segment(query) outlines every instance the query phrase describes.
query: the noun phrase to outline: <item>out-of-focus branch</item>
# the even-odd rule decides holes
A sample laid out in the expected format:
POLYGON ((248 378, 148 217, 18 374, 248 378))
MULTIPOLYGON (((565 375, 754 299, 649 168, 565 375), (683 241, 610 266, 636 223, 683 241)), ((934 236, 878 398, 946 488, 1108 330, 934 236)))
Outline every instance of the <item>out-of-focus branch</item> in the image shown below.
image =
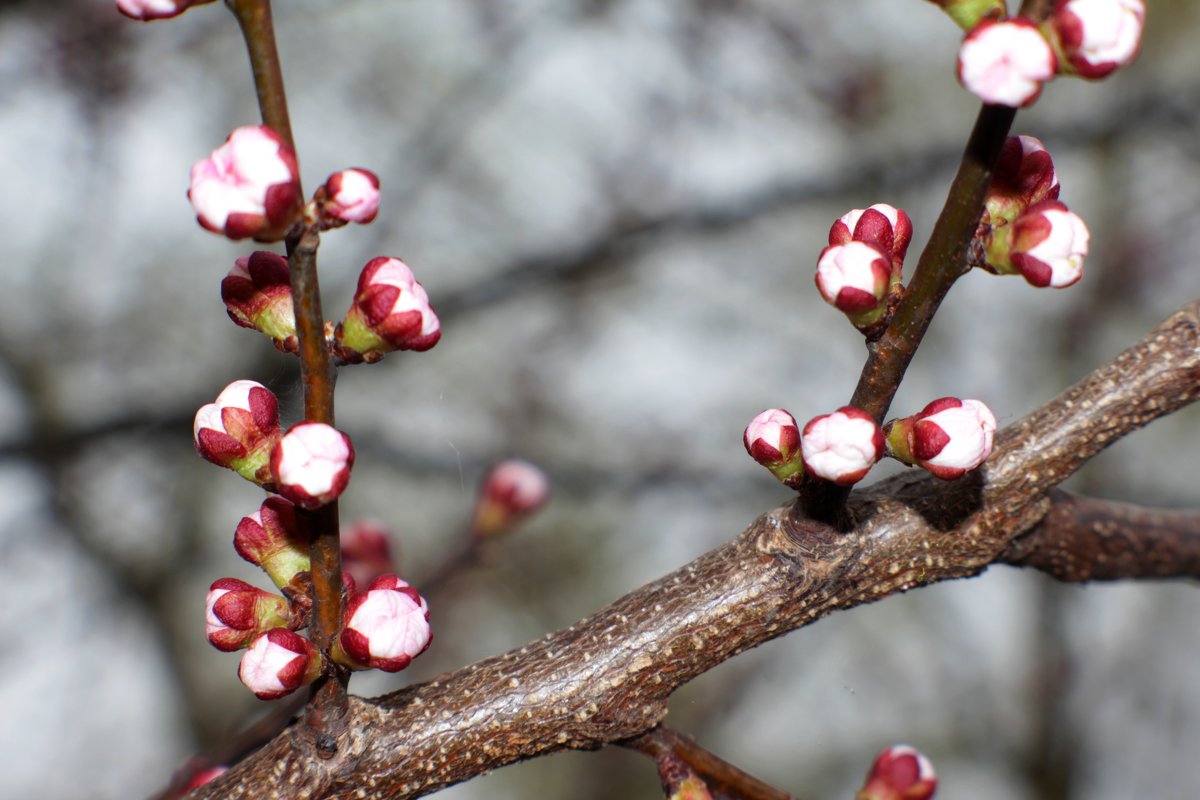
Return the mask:
POLYGON ((986 468, 951 484, 914 472, 886 481, 851 497, 854 530, 844 534, 804 517, 797 504, 767 512, 731 542, 619 600, 582 621, 511 652, 372 701, 351 698, 352 724, 334 759, 314 759, 313 742, 290 729, 226 775, 199 790, 202 798, 415 798, 512 762, 567 748, 591 748, 640 736, 660 724, 672 691, 733 656, 839 610, 864 604, 925 584, 974 575, 1003 560, 1012 540, 1032 530, 1054 506, 1048 492, 1113 441, 1200 398, 1200 304, 1194 303, 1169 318, 1143 340, 1041 408, 1001 432, 986 468))
POLYGON ((665 784, 674 772, 690 772, 703 780, 713 797, 734 800, 795 800, 794 796, 780 790, 758 779, 702 747, 692 738, 679 733, 666 726, 660 726, 647 733, 619 744, 654 759, 665 784))

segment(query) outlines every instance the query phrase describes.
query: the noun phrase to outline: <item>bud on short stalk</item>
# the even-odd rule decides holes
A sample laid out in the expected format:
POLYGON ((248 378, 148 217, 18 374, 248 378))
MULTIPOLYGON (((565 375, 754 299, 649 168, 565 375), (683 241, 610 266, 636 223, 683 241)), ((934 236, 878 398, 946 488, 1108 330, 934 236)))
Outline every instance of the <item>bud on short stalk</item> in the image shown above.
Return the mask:
POLYGON ((353 168, 333 173, 319 191, 316 197, 319 219, 325 229, 339 227, 348 223, 368 224, 376 218, 380 202, 379 179, 375 174, 365 169, 353 168))
POLYGON ((234 540, 235 551, 245 560, 262 568, 277 586, 283 589, 298 589, 294 582, 299 574, 310 570, 309 547, 307 540, 300 535, 297 525, 294 504, 282 497, 275 496, 265 499, 258 512, 242 518, 236 529, 234 540))
POLYGON ((1059 195, 1060 187, 1051 156, 1039 139, 1023 135, 1008 137, 1003 146, 986 195, 984 221, 995 227, 1011 222, 1031 206, 1045 200, 1056 200, 1059 195))
POLYGON ((233 470, 246 479, 270 489, 272 485, 270 454, 281 437, 276 396, 259 383, 248 380, 239 380, 228 385, 218 396, 215 402, 201 407, 194 418, 194 441, 198 453, 210 462, 233 470))
POLYGON ((423 598, 406 582, 394 575, 383 575, 373 581, 367 591, 350 596, 345 609, 343 628, 331 652, 334 660, 353 669, 378 669, 388 672, 396 672, 404 669, 429 646, 431 639, 428 607, 423 598))
POLYGON ((996 272, 1003 274, 1021 273, 1030 284, 1039 287, 1065 288, 1079 281, 1083 274, 1084 263, 1089 247, 1090 234, 1084 221, 1059 201, 1047 200, 1030 207, 1014 221, 1012 225, 995 229, 987 246, 987 264, 996 272))
POLYGON ((939 6, 964 30, 969 31, 986 19, 1000 20, 1006 17, 1007 11, 1004 0, 930 0, 939 6))
POLYGON ((902 264, 913 232, 911 220, 904 211, 888 204, 879 203, 864 209, 854 209, 837 219, 829 233, 829 245, 840 245, 855 241, 872 245, 889 257, 892 268, 892 283, 898 283, 901 279, 902 264))
POLYGON ((1145 5, 1143 0, 1058 0, 1055 9, 1046 26, 1053 40, 1057 42, 1060 57, 1059 68, 1064 74, 1075 74, 1086 79, 1101 79, 1133 61, 1139 52, 1145 17, 1145 5))
POLYGON ((822 252, 819 258, 815 280, 818 289, 825 300, 843 312, 857 328, 866 329, 882 320, 887 310, 886 302, 892 271, 890 258, 875 246, 863 242, 851 241, 846 243, 828 246, 822 252))
POLYGON ((1030 105, 1040 94, 1043 83, 1056 75, 1057 62, 1053 49, 1033 22, 1023 19, 997 21, 985 20, 972 29, 963 40, 958 59, 958 77, 963 86, 987 104, 1020 107, 1030 105))
POLYGON ((517 523, 538 511, 549 499, 549 482, 544 472, 532 463, 517 459, 509 459, 496 464, 484 477, 474 511, 471 529, 472 535, 482 538, 496 536, 507 532, 517 523))
POLYGON ((997 423, 994 415, 985 404, 978 400, 947 397, 933 401, 916 415, 890 422, 885 428, 887 454, 907 464, 920 466, 942 480, 954 480, 982 465, 991 453, 997 423))
POLYGON ((706 783, 694 773, 689 773, 687 777, 680 781, 670 794, 667 800, 713 800, 713 797, 706 783))
POLYGON ((307 510, 315 510, 337 499, 348 485, 355 455, 351 442, 345 434, 326 424, 315 422, 301 422, 291 427, 280 439, 270 454, 270 471, 275 478, 276 490, 288 500, 307 510))
POLYGON ((233 651, 245 647, 260 634, 271 629, 290 626, 291 620, 288 604, 285 599, 233 578, 222 578, 212 583, 206 598, 206 635, 212 645, 221 651, 233 651))
POLYGON ((801 434, 801 449, 805 468, 814 475, 842 486, 849 486, 861 480, 884 453, 884 441, 881 429, 867 413, 855 407, 845 406, 830 414, 818 416, 807 423, 801 434))
POLYGON ((389 530, 381 523, 370 520, 357 520, 343 527, 340 537, 341 556, 343 569, 352 577, 355 585, 367 585, 377 577, 395 570, 395 562, 392 552, 389 530))
POLYGON ((323 660, 317 648, 305 637, 284 628, 276 628, 258 636, 243 656, 238 669, 238 677, 260 700, 271 700, 285 696, 316 680, 322 672, 323 660))
POLYGON ((934 796, 937 786, 937 779, 932 765, 924 755, 908 745, 896 745, 885 750, 877 757, 856 800, 928 800, 934 796))
POLYGON ((224 145, 215 150, 209 158, 198 161, 191 170, 191 184, 188 194, 201 225, 209 230, 235 240, 252 237, 259 241, 277 241, 283 238, 301 207, 297 161, 292 149, 270 128, 261 125, 240 127, 232 132, 224 145))
POLYGON ((339 356, 349 362, 378 360, 385 353, 395 350, 429 350, 440 338, 440 321, 430 306, 425 290, 416 280, 410 268, 399 259, 378 257, 367 263, 360 276, 354 301, 342 322, 336 327, 335 336, 339 356))
POLYGON ((804 474, 804 468, 800 445, 800 430, 795 418, 784 409, 766 409, 753 418, 744 431, 743 442, 747 451, 754 460, 767 469, 782 482, 795 488, 804 474))
POLYGON ((233 268, 221 282, 221 296, 230 318, 239 326, 256 330, 272 338, 279 349, 289 353, 298 350, 288 262, 283 256, 265 251, 256 251, 250 255, 238 258, 233 268))
POLYGON ((149 21, 170 18, 181 14, 192 6, 214 2, 214 0, 116 0, 116 4, 120 12, 130 18, 141 21, 149 21))

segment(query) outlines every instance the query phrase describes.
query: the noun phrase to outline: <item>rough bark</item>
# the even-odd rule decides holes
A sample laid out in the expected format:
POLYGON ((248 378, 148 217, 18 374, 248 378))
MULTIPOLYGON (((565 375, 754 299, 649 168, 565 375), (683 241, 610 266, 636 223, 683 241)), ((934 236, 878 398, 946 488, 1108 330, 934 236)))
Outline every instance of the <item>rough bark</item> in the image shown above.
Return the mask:
MULTIPOLYGON (((1197 573, 1194 551, 1175 551, 1184 569, 1163 569, 1158 546, 1121 546, 1122 558, 1095 557, 1115 535, 1097 535, 1096 507, 1069 503, 1051 490, 1109 443, 1200 397, 1200 305, 1193 303, 1176 313, 1136 345, 1046 405, 1003 430, 984 470, 948 484, 914 471, 851 496, 852 531, 843 534, 803 517, 794 504, 765 513, 733 540, 571 626, 521 648, 375 700, 351 699, 350 727, 330 756, 302 726, 294 726, 220 779, 198 790, 198 798, 413 798, 513 762, 565 748, 594 748, 643 734, 661 723, 672 691, 730 657, 841 609, 856 606, 925 584, 978 574, 993 563, 1025 563, 1067 580, 1197 573), (1064 562, 1063 548, 1094 552, 1064 562)), ((1182 517, 1152 529, 1194 530, 1182 517)), ((1144 537, 1147 527, 1135 527, 1123 538, 1133 543, 1144 537)), ((1109 523, 1123 518, 1108 506, 1109 523)))

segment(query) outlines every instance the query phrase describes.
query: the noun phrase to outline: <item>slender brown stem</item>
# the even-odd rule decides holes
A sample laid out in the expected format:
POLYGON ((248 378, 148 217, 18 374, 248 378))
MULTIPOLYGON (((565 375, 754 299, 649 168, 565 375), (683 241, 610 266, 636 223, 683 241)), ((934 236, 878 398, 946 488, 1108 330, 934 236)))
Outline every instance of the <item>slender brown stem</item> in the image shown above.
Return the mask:
POLYGON ((288 111, 280 61, 276 44, 270 0, 225 0, 227 7, 233 12, 240 26, 248 49, 259 106, 264 123, 275 131, 295 151, 295 145, 288 111))
POLYGON ((690 772, 703 780, 715 797, 725 797, 737 800, 794 800, 794 796, 780 790, 749 774, 702 747, 693 739, 666 726, 659 726, 645 734, 620 743, 624 747, 640 752, 654 760, 667 791, 671 791, 670 784, 690 772))

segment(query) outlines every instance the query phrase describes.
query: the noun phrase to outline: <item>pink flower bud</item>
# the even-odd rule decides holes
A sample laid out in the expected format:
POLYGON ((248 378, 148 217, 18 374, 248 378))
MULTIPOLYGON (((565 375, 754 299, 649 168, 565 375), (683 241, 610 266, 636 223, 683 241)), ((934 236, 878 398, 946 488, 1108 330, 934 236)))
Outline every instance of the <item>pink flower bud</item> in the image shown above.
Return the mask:
POLYGON ((352 596, 346 604, 343 629, 334 648, 334 659, 356 669, 373 668, 389 672, 401 671, 430 645, 431 637, 427 604, 413 588, 395 575, 383 575, 376 579, 365 592, 352 596))
POLYGON ((252 237, 260 241, 274 241, 282 239, 302 204, 298 189, 298 167, 294 153, 273 130, 265 126, 246 126, 235 129, 223 145, 213 152, 209 158, 198 161, 191 169, 191 184, 188 194, 201 226, 235 240, 252 237))
POLYGON ((225 765, 214 765, 195 772, 185 786, 183 791, 186 793, 210 782, 228 771, 229 767, 225 765))
POLYGON ((366 585, 382 574, 394 571, 395 567, 389 532, 385 526, 378 522, 370 520, 356 520, 343 528, 340 538, 341 553, 343 569, 351 575, 354 585, 366 585))
POLYGON ((743 441, 747 451, 755 461, 769 470, 778 478, 786 483, 792 478, 796 480, 803 476, 803 463, 800 451, 800 433, 798 424, 790 413, 781 409, 767 409, 760 413, 749 423, 744 432, 743 441))
POLYGON ((238 678, 261 700, 271 700, 288 695, 302 686, 312 683, 321 674, 322 660, 319 651, 308 639, 285 628, 275 628, 258 636, 242 658, 238 670, 238 678))
POLYGON ((239 380, 230 384, 219 394, 214 403, 204 405, 197 412, 194 422, 194 439, 197 452, 208 461, 233 470, 247 479, 268 487, 272 478, 269 463, 270 452, 280 438, 276 396, 260 384, 249 380, 239 380))
POLYGON ((1012 264, 1034 286, 1060 288, 1071 286, 1082 277, 1085 258, 1088 252, 1089 232, 1083 220, 1058 201, 1048 200, 1031 207, 1015 221, 1012 227, 1010 257, 1012 264))
POLYGON ((191 6, 212 2, 215 0, 116 0, 116 4, 120 12, 130 18, 141 21, 150 21, 158 19, 164 19, 180 15, 191 6))
POLYGON ((997 423, 994 415, 985 404, 977 400, 946 397, 932 402, 914 416, 890 422, 885 429, 888 454, 905 463, 919 465, 937 477, 946 480, 956 479, 982 465, 990 454, 997 423))
POLYGON ((1060 187, 1052 159, 1040 140, 1033 136, 1010 136, 1004 144, 985 199, 989 221, 994 225, 1002 221, 1012 221, 1030 206, 1044 200, 1058 198, 1060 187))
POLYGON ((1050 21, 1069 66, 1064 65, 1064 71, 1072 71, 1084 78, 1097 79, 1105 77, 1118 68, 1132 62, 1139 52, 1145 17, 1145 6, 1143 0, 1059 0, 1050 21))
POLYGON ((362 224, 370 223, 377 215, 380 201, 379 180, 375 174, 364 169, 352 168, 332 174, 324 185, 320 205, 320 213, 329 228, 352 222, 362 224))
POLYGON ((803 429, 801 440, 801 449, 805 467, 816 476, 843 486, 851 485, 861 480, 884 453, 884 442, 881 429, 867 413, 852 406, 844 406, 833 413, 819 416, 809 421, 803 429))
POLYGON ((829 245, 837 245, 857 241, 872 245, 890 258, 894 273, 898 276, 913 232, 911 220, 904 211, 890 205, 879 203, 871 206, 867 209, 854 209, 839 218, 829 231, 829 245))
POLYGON ((221 651, 232 651, 245 647, 261 632, 279 627, 287 627, 290 621, 289 608, 285 599, 233 578, 222 578, 212 584, 206 598, 206 635, 212 645, 221 651))
POLYGON ((858 800, 928 800, 933 797, 937 787, 937 779, 932 765, 924 755, 908 745, 897 745, 884 750, 876 759, 858 796, 858 800))
POLYGON ((958 76, 961 84, 985 103, 1015 107, 1028 106, 1041 93, 1042 83, 1055 75, 1057 63, 1053 50, 1035 24, 1028 20, 1018 18, 999 22, 985 20, 971 30, 963 40, 958 59, 958 76))
POLYGON ((509 459, 496 464, 484 477, 474 515, 472 530, 476 536, 491 536, 504 533, 516 523, 537 511, 547 502, 549 495, 549 482, 544 472, 534 464, 523 460, 509 459))
POLYGON ((295 324, 288 263, 284 257, 267 251, 257 251, 248 256, 238 257, 234 267, 221 282, 221 296, 230 318, 240 326, 257 330, 274 339, 281 348, 295 350, 297 346, 295 324))
POLYGON ((245 560, 262 568, 279 588, 290 588, 297 573, 310 571, 308 543, 298 531, 294 505, 282 497, 273 496, 266 499, 257 512, 242 518, 237 527, 234 539, 235 550, 245 560))
POLYGON ((668 800, 714 800, 707 784, 698 776, 689 770, 687 776, 679 782, 669 795, 668 800))
POLYGON ((326 424, 314 422, 302 422, 293 426, 284 434, 270 454, 270 471, 275 476, 278 493, 297 505, 310 510, 326 505, 339 497, 347 486, 354 460, 354 452, 351 442, 345 434, 326 424))
POLYGON ((828 246, 821 252, 816 273, 816 284, 823 298, 848 316, 856 326, 863 327, 877 322, 886 310, 885 300, 892 270, 888 256, 873 245, 856 241, 828 246))
POLYGON ((440 322, 429 304, 426 292, 405 263, 395 258, 377 257, 368 262, 360 275, 356 296, 344 320, 338 326, 335 333, 341 356, 347 360, 378 360, 384 353, 394 350, 429 350, 440 338, 440 322))

